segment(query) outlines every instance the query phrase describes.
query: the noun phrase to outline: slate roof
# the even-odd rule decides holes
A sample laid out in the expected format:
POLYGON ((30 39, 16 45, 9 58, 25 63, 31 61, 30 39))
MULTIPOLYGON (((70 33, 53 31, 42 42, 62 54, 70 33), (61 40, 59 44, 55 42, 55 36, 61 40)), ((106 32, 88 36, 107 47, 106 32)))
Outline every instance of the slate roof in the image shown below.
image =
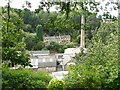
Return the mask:
POLYGON ((47 55, 51 54, 50 53, 50 51, 46 50, 42 51, 30 51, 31 55, 34 56, 47 55))

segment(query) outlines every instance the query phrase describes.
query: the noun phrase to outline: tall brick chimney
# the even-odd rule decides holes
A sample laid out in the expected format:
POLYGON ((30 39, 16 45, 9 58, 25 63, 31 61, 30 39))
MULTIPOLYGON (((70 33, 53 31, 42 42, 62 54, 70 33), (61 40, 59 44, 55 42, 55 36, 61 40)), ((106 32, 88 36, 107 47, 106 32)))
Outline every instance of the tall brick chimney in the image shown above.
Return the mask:
POLYGON ((85 48, 85 30, 84 32, 85 28, 85 21, 84 14, 82 14, 81 21, 81 39, 80 46, 83 48, 85 48))

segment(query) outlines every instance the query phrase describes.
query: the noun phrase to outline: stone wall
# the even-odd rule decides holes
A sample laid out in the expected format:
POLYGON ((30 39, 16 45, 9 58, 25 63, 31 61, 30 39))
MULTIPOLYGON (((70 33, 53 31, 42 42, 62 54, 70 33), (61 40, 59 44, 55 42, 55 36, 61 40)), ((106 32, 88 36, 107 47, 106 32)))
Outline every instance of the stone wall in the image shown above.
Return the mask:
POLYGON ((50 44, 50 42, 63 43, 69 43, 71 39, 70 36, 71 35, 65 35, 61 36, 56 36, 44 37, 44 40, 45 44, 50 44))
POLYGON ((49 72, 55 72, 56 71, 56 67, 46 67, 44 68, 40 68, 36 69, 39 71, 43 70, 49 72))

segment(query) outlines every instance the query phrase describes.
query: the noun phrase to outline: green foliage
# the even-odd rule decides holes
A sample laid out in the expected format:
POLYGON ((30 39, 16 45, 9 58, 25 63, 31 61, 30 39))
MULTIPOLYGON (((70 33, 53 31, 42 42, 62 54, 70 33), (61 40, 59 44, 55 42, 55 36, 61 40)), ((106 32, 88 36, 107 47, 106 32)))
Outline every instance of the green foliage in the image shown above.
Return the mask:
POLYGON ((33 50, 42 50, 45 46, 44 42, 40 41, 36 43, 33 48, 35 49, 33 50))
POLYGON ((26 45, 26 49, 29 50, 34 50, 34 48, 32 48, 36 45, 37 41, 35 35, 30 33, 24 33, 24 38, 26 45))
POLYGON ((38 40, 43 41, 43 30, 42 25, 38 25, 36 28, 36 35, 38 40))
POLYGON ((30 64, 29 59, 29 55, 27 51, 25 49, 26 46, 23 39, 23 35, 22 26, 21 26, 23 23, 21 19, 19 19, 19 17, 16 13, 12 13, 13 16, 15 16, 14 18, 11 16, 9 24, 6 19, 6 13, 3 13, 2 28, 2 58, 4 63, 8 63, 11 67, 12 66, 19 64, 24 66, 22 67, 28 66, 30 64), (8 28, 7 30, 7 26, 8 24, 8 28))
POLYGON ((55 42, 51 42, 48 46, 46 46, 47 49, 51 51, 62 53, 64 53, 64 51, 65 49, 74 47, 76 44, 75 43, 63 44, 59 44, 55 42))
POLYGON ((63 80, 59 80, 55 78, 54 78, 49 82, 48 89, 49 90, 63 90, 64 82, 63 80))
POLYGON ((3 77, 2 81, 3 85, 2 83, 2 88, 5 89, 9 89, 7 88, 12 89, 21 89, 19 88, 23 89, 22 88, 26 89, 37 88, 47 88, 48 85, 50 80, 51 80, 51 76, 49 76, 49 74, 45 72, 41 71, 33 71, 29 69, 16 69, 14 70, 6 68, 3 68, 2 73, 2 79, 3 77))
POLYGON ((101 22, 100 21, 96 16, 96 15, 93 14, 89 16, 86 18, 86 30, 96 30, 97 27, 97 30, 100 26, 101 22))
POLYGON ((48 46, 46 46, 48 50, 57 51, 58 51, 58 50, 60 46, 59 44, 55 42, 51 42, 48 46))
POLYGON ((26 32, 25 34, 24 32, 24 37, 26 45, 27 50, 40 50, 44 48, 45 46, 43 41, 41 41, 37 40, 37 38, 35 34, 26 32))
POLYGON ((32 33, 33 31, 33 30, 30 24, 25 24, 24 27, 24 31, 27 32, 28 32, 32 33))
POLYGON ((92 40, 92 42, 93 46, 88 49, 88 53, 86 54, 82 53, 77 55, 76 58, 76 65, 70 67, 69 69, 69 73, 67 77, 65 79, 65 88, 71 88, 75 87, 85 89, 85 88, 92 89, 118 89, 120 84, 119 85, 118 68, 118 62, 117 58, 118 52, 117 53, 118 48, 117 35, 117 26, 116 22, 111 23, 113 24, 109 23, 103 24, 102 25, 99 29, 99 30, 95 35, 92 40), (102 31, 107 32, 108 29, 109 29, 108 26, 111 25, 110 28, 111 28, 109 32, 110 32, 109 34, 107 33, 105 37, 104 35, 104 39, 103 37, 102 31), (112 29, 113 25, 115 27, 112 29), (102 41, 105 39, 105 42, 102 41), (104 29, 103 31, 103 27, 104 25, 104 29), (107 28, 105 28, 106 26, 107 28))

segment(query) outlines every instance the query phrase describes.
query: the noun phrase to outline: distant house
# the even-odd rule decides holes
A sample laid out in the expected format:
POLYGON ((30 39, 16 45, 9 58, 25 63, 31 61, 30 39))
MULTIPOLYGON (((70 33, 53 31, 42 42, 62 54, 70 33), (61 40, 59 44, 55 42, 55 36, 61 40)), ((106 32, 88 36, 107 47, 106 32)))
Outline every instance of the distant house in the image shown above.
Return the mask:
MULTIPOLYGON (((81 47, 78 47, 74 48, 69 48, 65 49, 64 53, 60 53, 52 55, 51 56, 49 51, 30 51, 31 53, 31 60, 30 58, 31 62, 32 67, 33 66, 32 68, 38 70, 44 70, 50 72, 62 71, 67 70, 67 68, 70 66, 68 65, 75 64, 74 62, 75 62, 74 58, 77 53, 80 53, 81 49, 81 47)), ((86 53, 87 52, 86 48, 84 48, 84 52, 86 53)))
POLYGON ((57 54, 55 55, 57 60, 58 61, 60 66, 61 66, 63 71, 66 70, 68 70, 66 69, 70 66, 68 65, 75 64, 74 61, 74 59, 73 59, 75 56, 75 54, 80 52, 80 48, 78 47, 76 48, 69 48, 65 49, 64 53, 57 54))
MULTIPOLYGON (((75 47, 77 48, 69 48, 65 49, 64 53, 59 53, 52 55, 51 56, 49 51, 30 51, 30 56, 31 54, 30 60, 32 67, 26 66, 26 68, 30 68, 34 70, 44 70, 50 72, 63 71, 68 70, 66 69, 70 66, 68 65, 75 64, 74 61, 75 54, 80 52, 81 50, 81 48, 79 47, 75 47)), ((19 66, 12 68, 14 69, 18 68, 21 66, 17 67, 19 66)), ((86 49, 83 50, 86 51, 86 49)))
MULTIPOLYGON (((73 64, 71 65, 75 64, 75 62, 74 58, 77 53, 80 53, 81 49, 81 47, 78 47, 74 48, 69 48, 65 49, 64 53, 59 53, 55 55, 58 62, 59 62, 59 67, 60 65, 63 71, 68 69, 69 65, 73 64)), ((84 48, 85 53, 86 51, 86 49, 84 48)), ((58 69, 57 71, 59 71, 58 69)))
POLYGON ((64 68, 63 66, 64 70, 68 70, 67 69, 70 64, 68 63, 73 63, 74 61, 73 57, 75 57, 75 54, 80 52, 80 48, 78 47, 76 48, 69 48, 65 49, 63 59, 63 64, 64 68))
POLYGON ((50 72, 55 72, 56 70, 57 64, 56 60, 57 61, 55 57, 53 55, 52 57, 50 56, 49 57, 45 57, 37 58, 39 57, 34 58, 36 57, 32 58, 31 59, 31 65, 33 66, 32 69, 39 70, 44 70, 50 72))
POLYGON ((31 55, 30 62, 31 60, 31 65, 33 66, 32 69, 40 70, 44 70, 49 72, 53 72, 56 71, 57 61, 55 57, 56 56, 51 56, 49 51, 30 51, 31 55))
POLYGON ((50 42, 63 43, 69 43, 71 39, 70 36, 71 35, 65 35, 61 36, 52 36, 44 37, 44 41, 46 45, 50 44, 50 42))
MULTIPOLYGON (((63 70, 68 70, 66 69, 70 66, 69 65, 73 64, 71 65, 75 64, 75 62, 74 58, 76 54, 81 52, 81 47, 77 47, 75 48, 69 48, 65 49, 63 56, 63 70)), ((85 47, 84 49, 84 53, 87 53, 87 49, 85 47)))
POLYGON ((56 60, 55 56, 50 56, 46 57, 42 57, 38 59, 38 70, 44 70, 49 72, 53 72, 56 71, 57 64, 57 60, 56 60))

